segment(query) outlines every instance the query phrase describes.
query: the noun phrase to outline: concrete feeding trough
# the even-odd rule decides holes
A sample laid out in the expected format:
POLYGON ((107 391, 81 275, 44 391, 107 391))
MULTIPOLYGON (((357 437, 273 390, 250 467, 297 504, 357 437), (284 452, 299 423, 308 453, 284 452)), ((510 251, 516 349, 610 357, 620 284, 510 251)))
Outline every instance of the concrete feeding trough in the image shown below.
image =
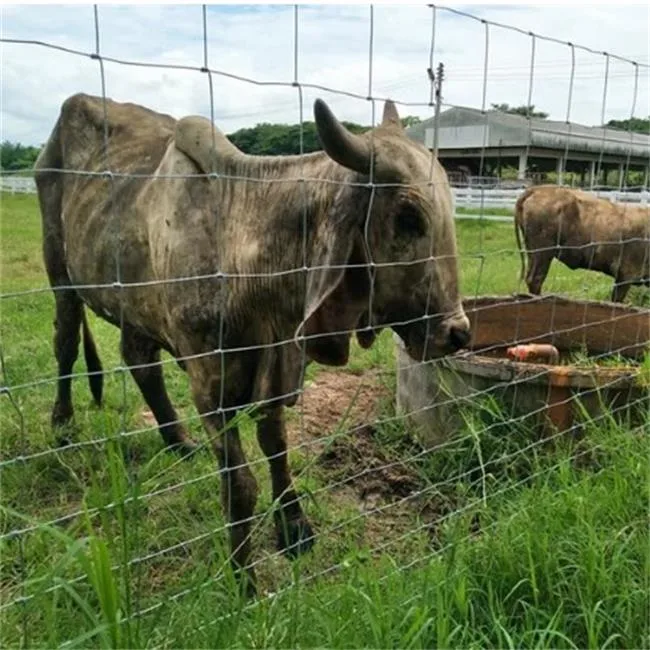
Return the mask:
POLYGON ((464 300, 464 307, 472 325, 472 341, 469 350, 446 358, 424 363, 411 359, 397 335, 397 408, 418 431, 424 444, 434 446, 443 442, 463 427, 462 410, 478 406, 482 394, 494 397, 507 414, 558 431, 570 429, 584 411, 594 419, 608 412, 617 418, 631 418, 632 422, 639 422, 650 406, 649 369, 641 362, 650 351, 650 310, 614 303, 570 299, 554 295, 535 296, 517 295, 513 296, 488 296, 464 300), (522 343, 553 344, 561 354, 557 364, 534 363, 510 360, 506 355, 507 348, 522 343), (584 356, 584 362, 573 360, 576 353, 584 356), (613 357, 620 362, 612 365, 613 357))

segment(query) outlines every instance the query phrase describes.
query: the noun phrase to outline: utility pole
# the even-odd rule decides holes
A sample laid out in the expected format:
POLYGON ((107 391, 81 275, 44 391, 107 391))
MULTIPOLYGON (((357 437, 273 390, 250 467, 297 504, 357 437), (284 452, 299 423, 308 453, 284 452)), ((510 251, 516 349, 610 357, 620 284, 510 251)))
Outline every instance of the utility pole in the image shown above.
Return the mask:
POLYGON ((442 94, 442 83, 444 79, 444 64, 439 62, 435 75, 433 75, 433 80, 435 91, 435 102, 434 125, 434 129, 433 148, 434 158, 437 158, 438 154, 439 119, 441 106, 442 94))

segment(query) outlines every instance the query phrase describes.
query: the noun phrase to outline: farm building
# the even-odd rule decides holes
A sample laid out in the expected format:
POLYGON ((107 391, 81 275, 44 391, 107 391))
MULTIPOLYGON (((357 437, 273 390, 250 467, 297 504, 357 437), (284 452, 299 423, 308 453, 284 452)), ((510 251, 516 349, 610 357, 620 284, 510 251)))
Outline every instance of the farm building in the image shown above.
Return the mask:
MULTIPOLYGON (((650 164, 650 135, 630 133, 621 129, 593 127, 553 120, 526 117, 494 110, 483 111, 462 107, 454 107, 440 113, 437 146, 441 161, 451 175, 500 175, 503 168, 512 166, 518 170, 517 178, 521 180, 550 172, 556 172, 560 183, 565 172, 573 172, 579 175, 581 185, 591 187, 608 184, 621 187, 637 184, 642 180, 645 188, 648 184, 648 172, 650 164), (636 172, 636 182, 630 183, 630 172, 636 172)), ((430 148, 434 149, 434 117, 413 126, 407 130, 409 136, 430 148)))

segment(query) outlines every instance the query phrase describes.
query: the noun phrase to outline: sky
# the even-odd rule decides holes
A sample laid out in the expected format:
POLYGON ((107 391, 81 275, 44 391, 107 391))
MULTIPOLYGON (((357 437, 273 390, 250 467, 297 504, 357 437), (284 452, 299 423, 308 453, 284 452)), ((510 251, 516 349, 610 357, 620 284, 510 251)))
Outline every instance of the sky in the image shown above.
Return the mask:
MULTIPOLYGON (((207 38, 205 42, 201 5, 99 5, 97 14, 100 56, 123 62, 103 61, 105 95, 115 100, 134 102, 177 117, 195 113, 209 117, 226 133, 262 122, 295 123, 311 119, 314 99, 322 97, 340 119, 369 124, 380 119, 383 104, 365 99, 369 95, 419 105, 397 105, 401 116, 431 117, 429 67, 433 33, 433 64, 444 63, 443 106, 489 107, 491 103, 527 104, 530 91, 531 40, 528 31, 650 64, 649 8, 641 6, 495 5, 453 5, 458 9, 484 19, 524 30, 524 34, 493 25, 487 27, 487 84, 485 80, 486 27, 483 23, 438 7, 435 12, 425 5, 378 5, 373 8, 372 54, 370 58, 370 7, 366 5, 306 5, 298 7, 297 40, 293 5, 209 6, 206 13, 207 38), (204 65, 205 45, 210 76, 198 70, 204 65), (332 90, 360 95, 355 99, 332 90), (291 86, 296 79, 302 87, 291 86)), ((2 38, 35 41, 77 50, 84 54, 67 53, 38 44, 1 42, 0 139, 38 146, 47 139, 64 98, 77 92, 102 95, 101 65, 89 56, 96 48, 96 28, 92 5, 2 5, 2 38)), ((535 38, 531 104, 559 119, 588 125, 650 114, 650 69, 639 67, 635 94, 635 65, 610 58, 605 89, 606 56, 575 49, 574 81, 570 104, 571 46, 535 38)))

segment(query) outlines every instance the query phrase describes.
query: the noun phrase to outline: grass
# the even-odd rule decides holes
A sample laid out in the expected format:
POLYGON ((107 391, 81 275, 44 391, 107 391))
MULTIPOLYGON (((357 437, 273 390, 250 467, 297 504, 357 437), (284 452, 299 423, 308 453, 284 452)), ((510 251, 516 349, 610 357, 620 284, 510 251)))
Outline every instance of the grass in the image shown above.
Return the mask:
MULTIPOLYGON (((609 418, 586 424, 582 439, 563 435, 552 444, 539 442, 536 431, 510 421, 496 402, 465 415, 466 427, 442 451, 427 453, 386 400, 371 437, 346 433, 342 423, 329 449, 335 461, 325 466, 310 449, 293 449, 290 454, 298 489, 307 496, 304 506, 320 537, 313 552, 292 564, 274 554, 268 471, 255 442, 253 422, 245 415, 240 423, 244 444, 261 489, 254 540, 260 587, 275 594, 250 604, 241 600, 224 565, 227 556, 214 460, 206 453, 184 463, 161 451, 159 435, 143 412, 143 403, 129 375, 114 371, 106 376, 106 402, 101 411, 91 407, 90 391, 82 378, 73 383, 78 441, 89 444, 54 451, 49 419, 55 386, 50 381, 15 389, 1 397, 1 489, 0 646, 5 647, 233 647, 556 647, 561 648, 648 647, 648 434, 650 416, 641 430, 629 430, 609 418), (364 495, 375 490, 383 495, 374 514, 364 495), (362 479, 353 479, 363 467, 373 469, 362 479)), ((15 387, 56 376, 51 348, 53 301, 49 290, 2 299, 3 383, 15 387)), ((464 295, 505 294, 519 291, 519 261, 510 224, 463 220, 457 223, 464 295)), ((40 224, 35 196, 3 196, 1 204, 1 293, 48 288, 40 253, 40 224)), ((606 300, 612 280, 588 271, 571 271, 554 262, 544 290, 606 300)), ((380 372, 389 389, 395 387, 392 335, 385 331, 370 351, 355 347, 346 373, 380 372)), ((171 362, 164 367, 171 397, 196 439, 204 439, 183 373, 171 362)), ((120 367, 117 330, 90 314, 90 322, 106 369, 120 367)), ((307 379, 318 381, 323 369, 314 365, 307 379)), ((643 290, 632 290, 631 300, 645 301, 643 290)), ((85 371, 82 359, 74 371, 85 371)))
POLYGON ((513 208, 488 206, 472 208, 474 207, 456 206, 456 214, 475 215, 502 216, 514 216, 514 212, 513 208))

